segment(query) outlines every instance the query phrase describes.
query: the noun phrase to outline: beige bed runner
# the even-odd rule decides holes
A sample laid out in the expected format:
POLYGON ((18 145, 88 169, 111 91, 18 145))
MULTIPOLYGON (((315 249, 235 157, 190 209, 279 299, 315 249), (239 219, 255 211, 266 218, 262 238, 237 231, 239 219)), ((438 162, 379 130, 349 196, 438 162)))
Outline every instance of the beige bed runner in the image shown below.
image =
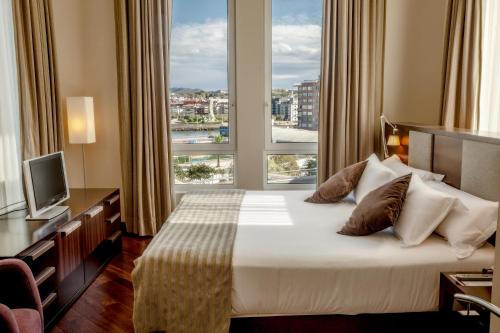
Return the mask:
POLYGON ((211 190, 191 192, 186 194, 166 223, 152 241, 141 257, 136 260, 132 276, 134 288, 134 308, 133 321, 136 333, 150 332, 185 333, 227 333, 229 329, 231 309, 232 267, 233 245, 236 233, 239 213, 244 191, 240 190, 211 190))

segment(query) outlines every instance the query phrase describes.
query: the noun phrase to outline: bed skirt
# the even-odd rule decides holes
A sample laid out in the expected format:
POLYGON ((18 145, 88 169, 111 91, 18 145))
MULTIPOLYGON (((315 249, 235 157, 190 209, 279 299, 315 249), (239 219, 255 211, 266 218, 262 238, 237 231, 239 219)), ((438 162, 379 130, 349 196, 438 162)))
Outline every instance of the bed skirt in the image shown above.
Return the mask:
POLYGON ((133 319, 135 331, 139 333, 145 332, 190 333, 228 333, 230 324, 232 280, 232 257, 241 203, 245 192, 241 190, 210 190, 186 193, 166 223, 152 241, 141 257, 136 260, 132 276, 134 291, 134 310, 133 319))

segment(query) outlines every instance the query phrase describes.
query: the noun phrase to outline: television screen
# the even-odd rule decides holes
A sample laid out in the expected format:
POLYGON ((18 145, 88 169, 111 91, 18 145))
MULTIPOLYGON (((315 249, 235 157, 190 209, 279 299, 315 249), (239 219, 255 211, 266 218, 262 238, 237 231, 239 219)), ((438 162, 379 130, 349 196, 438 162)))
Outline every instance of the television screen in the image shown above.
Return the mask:
POLYGON ((61 154, 52 154, 29 162, 31 174, 30 175, 32 183, 34 197, 37 211, 38 210, 56 203, 67 196, 67 189, 64 172, 63 158, 61 154))

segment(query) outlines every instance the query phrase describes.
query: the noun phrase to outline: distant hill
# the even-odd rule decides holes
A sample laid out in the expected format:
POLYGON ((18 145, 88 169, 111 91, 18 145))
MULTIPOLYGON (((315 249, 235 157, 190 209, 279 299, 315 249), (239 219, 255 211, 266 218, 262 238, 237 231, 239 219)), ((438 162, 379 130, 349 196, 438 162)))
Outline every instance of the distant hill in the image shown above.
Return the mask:
POLYGON ((204 91, 202 89, 184 88, 179 87, 175 87, 170 89, 172 93, 173 93, 185 94, 200 93, 204 91))

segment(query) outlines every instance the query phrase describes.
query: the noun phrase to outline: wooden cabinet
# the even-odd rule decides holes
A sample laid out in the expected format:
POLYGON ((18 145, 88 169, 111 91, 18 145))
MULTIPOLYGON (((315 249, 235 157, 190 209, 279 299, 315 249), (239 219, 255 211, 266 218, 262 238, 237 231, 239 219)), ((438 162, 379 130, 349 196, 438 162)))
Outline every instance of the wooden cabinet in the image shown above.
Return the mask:
POLYGON ((0 252, 0 257, 17 257, 25 261, 32 270, 39 289, 43 305, 46 328, 51 326, 78 297, 94 280, 104 267, 121 248, 121 231, 120 196, 118 189, 70 189, 70 198, 66 203, 71 209, 63 216, 58 217, 56 221, 36 222, 26 221, 19 217, 7 219, 14 225, 12 236, 21 227, 32 227, 22 241, 34 235, 41 235, 38 239, 33 241, 27 249, 16 255, 11 255, 0 252))
POLYGON ((58 285, 57 276, 58 258, 55 237, 51 236, 22 252, 19 256, 28 264, 32 271, 39 290, 44 312, 44 317, 49 318, 53 317, 57 311, 55 301, 57 297, 58 285))

